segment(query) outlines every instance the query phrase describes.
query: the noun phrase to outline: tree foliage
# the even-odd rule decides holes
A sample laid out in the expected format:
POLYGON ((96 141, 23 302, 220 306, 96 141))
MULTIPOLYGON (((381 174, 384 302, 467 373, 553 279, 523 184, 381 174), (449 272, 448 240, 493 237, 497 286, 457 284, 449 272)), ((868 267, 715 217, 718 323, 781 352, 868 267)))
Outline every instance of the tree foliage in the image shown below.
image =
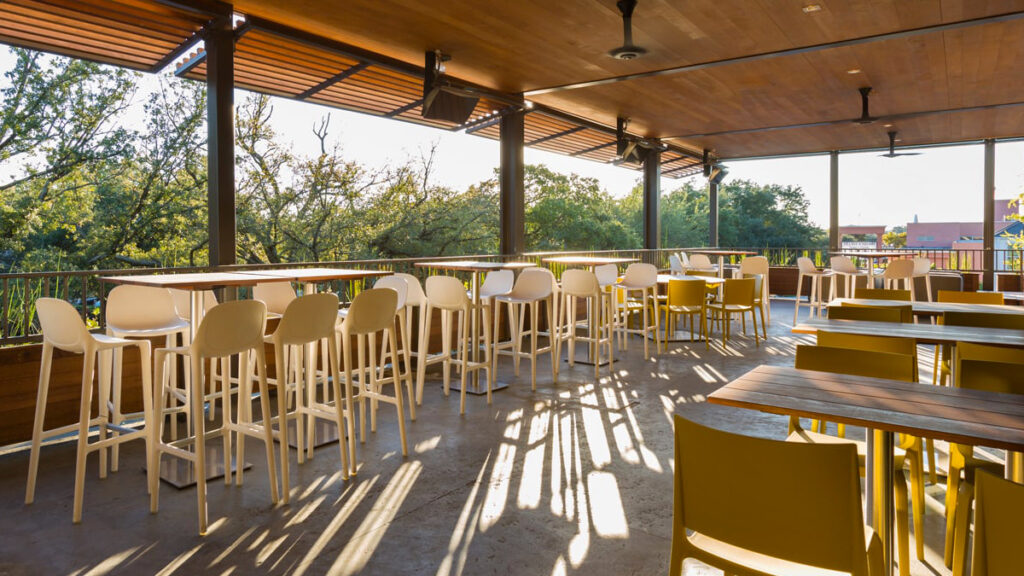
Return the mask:
MULTIPOLYGON (((207 259, 205 87, 199 83, 161 76, 158 87, 139 95, 139 74, 91 63, 15 49, 15 65, 5 72, 0 95, 0 270, 82 269, 133 266, 204 265, 207 259)), ((328 113, 308 129, 317 153, 301 155, 275 131, 274 99, 263 95, 248 95, 235 109, 237 258, 246 263, 270 263, 497 253, 499 230, 499 196, 497 175, 460 191, 434 182, 436 146, 423 150, 419 157, 394 166, 373 169, 346 158, 328 113)), ((543 165, 525 166, 525 240, 528 251, 640 248, 642 235, 642 192, 638 186, 622 198, 613 197, 595 178, 557 172, 543 165)), ((824 233, 807 220, 807 202, 799 188, 734 181, 720 188, 720 244, 739 246, 812 246, 824 243, 824 233)), ((706 189, 688 181, 661 197, 663 246, 695 246, 707 243, 708 203, 706 189)))

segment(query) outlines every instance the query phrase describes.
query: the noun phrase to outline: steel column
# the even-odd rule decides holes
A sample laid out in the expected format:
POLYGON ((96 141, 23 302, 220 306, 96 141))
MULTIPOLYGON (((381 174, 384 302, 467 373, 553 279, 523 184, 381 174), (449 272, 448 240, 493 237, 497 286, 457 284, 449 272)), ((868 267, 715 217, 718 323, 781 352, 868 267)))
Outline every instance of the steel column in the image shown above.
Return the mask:
POLYGON ((983 289, 994 290, 994 223, 995 201, 995 139, 985 139, 984 144, 984 169, 983 200, 984 204, 983 217, 983 289))
POLYGON ((648 150, 643 160, 643 221, 644 249, 660 249, 660 188, 661 166, 661 152, 656 150, 648 150))
POLYGON ((835 252, 840 249, 841 241, 841 237, 839 227, 839 151, 832 151, 830 154, 830 178, 829 215, 829 247, 830 251, 835 252))
POLYGON ((233 60, 234 36, 230 18, 221 18, 218 22, 211 24, 205 39, 207 75, 208 172, 208 203, 209 263, 214 266, 234 264, 236 259, 235 183, 234 158, 234 111, 233 100, 234 78, 233 60))
POLYGON ((525 113, 521 109, 501 117, 500 126, 500 253, 506 255, 518 255, 524 253, 525 207, 524 163, 523 155, 525 135, 525 113))
POLYGON ((718 208, 719 208, 718 197, 718 184, 710 180, 708 181, 709 190, 709 238, 708 243, 709 247, 718 247, 719 243, 718 223, 719 219, 718 208))

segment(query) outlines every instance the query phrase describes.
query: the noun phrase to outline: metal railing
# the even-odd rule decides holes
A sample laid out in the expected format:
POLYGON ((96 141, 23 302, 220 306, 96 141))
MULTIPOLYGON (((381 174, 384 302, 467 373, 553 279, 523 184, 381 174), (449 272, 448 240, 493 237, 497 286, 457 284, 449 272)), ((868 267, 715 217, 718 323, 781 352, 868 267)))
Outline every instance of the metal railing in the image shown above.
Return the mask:
MULTIPOLYGON (((91 329, 103 329, 106 298, 113 286, 101 280, 103 276, 166 273, 206 272, 215 268, 134 268, 124 269, 56 271, 0 274, 0 347, 40 341, 34 303, 40 297, 64 298, 77 308, 82 318, 91 329)), ((486 261, 531 261, 540 266, 548 266, 559 276, 565 267, 543 263, 546 257, 564 255, 601 256, 629 258, 667 269, 669 254, 702 248, 690 248, 533 252, 517 256, 487 254, 433 257, 268 264, 247 264, 218 267, 217 271, 250 271, 299 267, 338 267, 362 269, 368 268, 410 273, 422 280, 438 271, 428 268, 414 266, 416 262, 469 260, 486 261)), ((935 269, 971 273, 981 272, 982 250, 901 249, 909 255, 922 255, 931 259, 935 269)), ((819 266, 828 266, 829 251, 825 248, 752 247, 740 249, 766 256, 773 267, 795 267, 797 258, 807 256, 819 266)), ((1020 273, 1024 250, 996 250, 995 257, 995 272, 1020 273)), ((349 300, 363 287, 361 282, 325 282, 325 289, 336 292, 342 300, 349 300)), ((737 264, 742 257, 726 257, 727 264, 737 264)), ((246 290, 240 288, 240 297, 247 297, 246 290)))

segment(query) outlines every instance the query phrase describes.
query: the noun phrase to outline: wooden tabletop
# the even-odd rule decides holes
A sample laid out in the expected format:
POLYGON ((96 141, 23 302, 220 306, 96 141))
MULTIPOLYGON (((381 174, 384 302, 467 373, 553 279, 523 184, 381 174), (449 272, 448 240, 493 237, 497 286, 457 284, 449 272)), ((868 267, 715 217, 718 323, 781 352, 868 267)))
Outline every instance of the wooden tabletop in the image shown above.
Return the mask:
POLYGON ((414 263, 415 267, 421 267, 457 271, 483 272, 506 269, 522 269, 536 266, 536 264, 531 262, 495 262, 473 261, 427 261, 414 263))
POLYGON ((1024 450, 1024 396, 812 371, 776 366, 760 366, 712 393, 707 400, 712 403, 759 410, 779 414, 818 419, 971 445, 980 445, 1017 451, 1024 450))
POLYGON ((883 258, 909 256, 915 255, 911 252, 899 251, 860 251, 854 250, 852 251, 847 251, 829 252, 830 255, 834 255, 854 257, 883 258))
POLYGON ((936 316, 941 315, 948 311, 965 312, 1024 314, 1024 307, 1004 305, 916 301, 908 302, 904 301, 869 299, 853 298, 840 298, 831 301, 829 305, 857 304, 857 305, 882 307, 887 306, 911 305, 914 314, 924 316, 936 316))
MULTIPOLYGON (((1024 292, 1016 291, 1002 291, 999 293, 1003 294, 1003 298, 1007 301, 1024 302, 1024 292)), ((987 290, 983 292, 988 292, 987 290)))
POLYGON ((728 256, 739 255, 750 256, 755 255, 758 253, 753 251, 720 249, 709 249, 707 250, 684 250, 684 252, 713 256, 728 256))
POLYGON ((189 290, 203 290, 228 286, 252 286, 260 283, 289 281, 288 277, 275 276, 254 272, 249 273, 227 272, 210 272, 204 273, 133 275, 112 276, 100 277, 101 281, 116 284, 126 284, 153 287, 189 290))
POLYGON ((585 266, 596 266, 608 264, 620 264, 637 262, 639 259, 631 258, 608 257, 588 256, 556 256, 542 259, 544 262, 570 265, 585 266))
POLYGON ((719 277, 715 277, 696 275, 685 275, 683 276, 667 274, 658 274, 657 282, 660 284, 668 284, 670 280, 681 280, 685 281, 702 280, 707 284, 712 286, 724 284, 725 279, 719 277))
POLYGON ((1017 347, 1024 347, 1024 330, 929 324, 900 323, 819 319, 815 318, 806 321, 794 327, 792 333, 816 334, 819 329, 837 333, 910 338, 922 344, 953 344, 961 342, 1017 347))
POLYGON ((290 281, 303 282, 317 282, 335 280, 352 280, 373 277, 387 276, 394 273, 390 271, 369 269, 316 268, 315 268, 292 268, 288 269, 279 269, 239 272, 241 274, 279 277, 290 281))

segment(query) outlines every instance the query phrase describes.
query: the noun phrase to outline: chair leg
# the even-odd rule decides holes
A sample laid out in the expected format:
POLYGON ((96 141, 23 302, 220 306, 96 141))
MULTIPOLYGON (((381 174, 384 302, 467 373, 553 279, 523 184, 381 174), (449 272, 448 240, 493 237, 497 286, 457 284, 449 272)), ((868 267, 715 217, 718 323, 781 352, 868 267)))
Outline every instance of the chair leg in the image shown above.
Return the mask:
POLYGON ((465 317, 464 313, 460 312, 460 316, 464 320, 459 322, 459 340, 460 344, 459 351, 459 362, 461 367, 460 382, 461 386, 460 391, 460 415, 465 415, 465 406, 466 390, 470 371, 468 367, 469 333, 469 323, 465 317))
POLYGON ((193 413, 192 419, 195 423, 195 430, 194 443, 195 447, 194 458, 199 528, 200 535, 205 535, 208 527, 207 502, 205 423, 202 416, 204 400, 203 395, 202 361, 198 359, 193 359, 191 386, 191 405, 190 409, 193 413))
POLYGON ((536 391, 536 374, 537 352, 537 339, 539 328, 538 324, 539 310, 539 302, 535 301, 530 304, 531 325, 530 329, 531 339, 531 349, 530 353, 531 365, 531 390, 536 391))
MULTIPOLYGON (((420 341, 417 362, 417 373, 416 400, 417 404, 422 404, 423 391, 428 354, 428 346, 429 342, 428 335, 430 329, 432 308, 428 303, 425 308, 425 311, 421 309, 421 313, 425 316, 424 320, 421 324, 420 341)), ((345 367, 346 378, 350 377, 349 367, 345 367)), ((342 357, 348 358, 347 354, 342 357)))
POLYGON ((798 313, 800 305, 800 298, 801 298, 803 282, 804 278, 804 274, 800 273, 799 272, 794 303, 794 311, 793 324, 796 325, 798 317, 798 313))
POLYGON ((35 411, 30 458, 25 500, 26 505, 33 503, 39 460, 45 415, 52 364, 53 346, 45 340, 43 345, 35 411))
MULTIPOLYGON (((278 344, 275 348, 275 370, 277 386, 277 395, 280 449, 281 453, 282 497, 282 502, 288 505, 290 497, 289 444, 288 419, 288 413, 286 405, 286 382, 284 360, 284 346, 278 344)), ((339 425, 339 444, 344 446, 344 439, 340 433, 341 429, 339 425)), ((270 421, 265 417, 264 425, 270 427, 270 421)), ((297 421, 297 429, 301 429, 301 422, 297 421)), ((299 442, 299 453, 304 446, 299 442)), ((239 459, 239 468, 244 464, 239 459)), ((296 413, 300 412, 297 405, 296 413)), ((340 406, 340 399, 336 402, 340 406)))
MULTIPOLYGON (((925 497, 923 467, 923 456, 920 449, 906 452, 906 457, 909 461, 910 467, 910 483, 915 541, 915 552, 918 560, 924 561, 924 531, 925 497)), ((921 444, 920 439, 916 443, 921 444)))
MULTIPOLYGON (((394 372, 394 380, 395 399, 402 452, 403 456, 408 456, 407 440, 406 435, 402 394, 402 388, 396 372, 394 372)), ((393 322, 392 325, 387 331, 390 340, 391 354, 391 361, 393 366, 398 367, 398 361, 395 332, 393 322)), ((465 391, 465 386, 463 386, 462 394, 464 395, 465 391)), ((466 353, 465 346, 462 354, 466 353)), ((381 358, 381 362, 384 363, 384 358, 381 358)), ((464 368, 463 373, 467 371, 464 368)))
POLYGON ((88 449, 88 435, 90 420, 93 383, 97 352, 92 349, 86 349, 84 356, 82 378, 82 392, 80 405, 79 428, 77 448, 75 480, 73 504, 73 523, 77 524, 81 522, 86 464, 88 449))
MULTIPOLYGON (((950 561, 954 576, 963 576, 966 572, 967 541, 974 494, 973 478, 969 478, 960 484, 958 491, 957 502, 952 522, 954 526, 953 532, 954 538, 952 546, 952 557, 950 561)), ((950 523, 949 518, 946 523, 950 523)))
MULTIPOLYGON (((487 380, 487 402, 489 406, 492 402, 492 392, 494 376, 493 372, 494 366, 492 358, 494 351, 492 344, 493 340, 491 333, 491 327, 490 322, 486 321, 483 323, 484 341, 484 360, 487 380)), ((484 307, 485 312, 484 316, 489 318, 490 312, 488 307, 484 307)))
POLYGON ((894 475, 895 499, 895 509, 898 555, 899 560, 898 564, 900 576, 910 576, 909 539, 908 494, 906 476, 902 470, 896 470, 894 475))
MULTIPOLYGON (((555 319, 556 311, 554 303, 556 299, 555 296, 550 296, 546 303, 545 307, 547 312, 549 357, 552 365, 552 377, 553 381, 557 381, 559 370, 559 365, 560 355, 559 350, 560 330, 555 319)), ((594 343, 595 351, 599 356, 597 349, 596 339, 594 343)), ((595 362, 596 367, 600 362, 595 362)))

